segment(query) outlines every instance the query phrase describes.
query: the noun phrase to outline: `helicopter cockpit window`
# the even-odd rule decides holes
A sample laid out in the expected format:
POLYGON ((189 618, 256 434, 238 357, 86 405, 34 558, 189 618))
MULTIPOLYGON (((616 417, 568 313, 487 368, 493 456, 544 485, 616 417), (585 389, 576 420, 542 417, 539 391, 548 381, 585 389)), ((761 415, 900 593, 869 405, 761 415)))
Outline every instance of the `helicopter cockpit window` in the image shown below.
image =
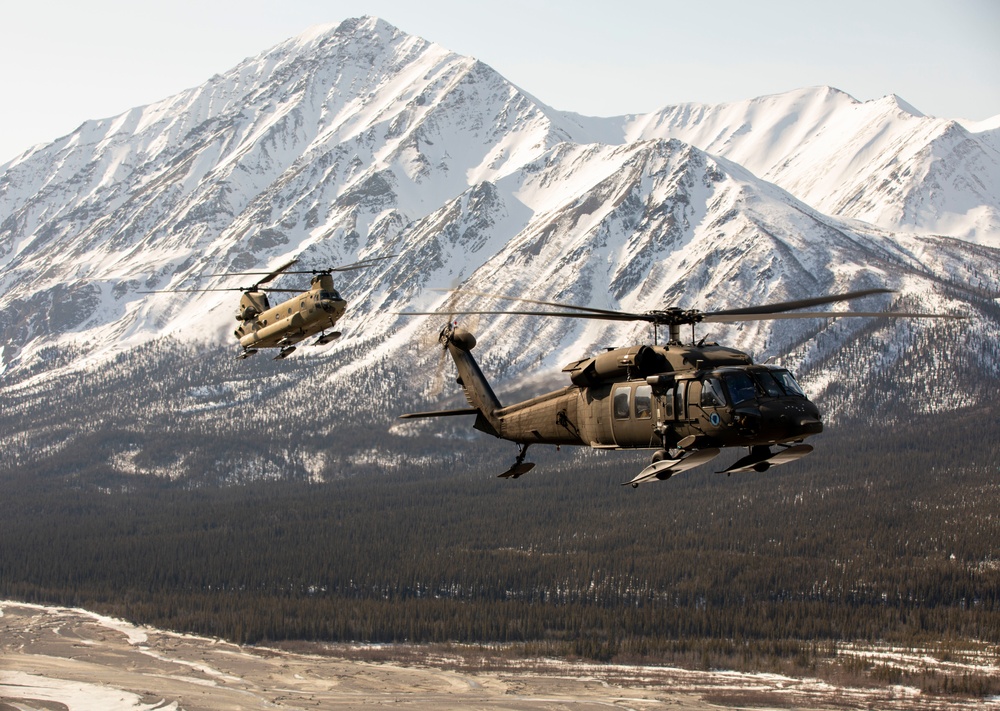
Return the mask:
POLYGON ((615 389, 613 400, 613 409, 615 419, 629 419, 630 401, 631 386, 623 386, 615 389))
POLYGON ((320 291, 317 295, 317 299, 322 300, 339 300, 340 296, 338 292, 334 291, 320 291))
POLYGON ((648 385, 641 385, 636 388, 635 395, 635 417, 638 419, 649 419, 652 415, 652 387, 648 385))
POLYGON ((725 400, 722 394, 720 383, 716 378, 707 378, 703 383, 701 398, 701 406, 719 407, 724 406, 725 400))
POLYGON ((772 372, 788 394, 804 397, 806 395, 789 371, 783 370, 777 370, 772 372))
POLYGON ((754 371, 753 376, 763 390, 768 395, 772 397, 782 397, 784 392, 770 371, 754 371))
POLYGON ((753 381, 747 373, 743 372, 727 373, 725 376, 726 385, 732 401, 734 405, 753 400, 756 395, 756 389, 753 381))

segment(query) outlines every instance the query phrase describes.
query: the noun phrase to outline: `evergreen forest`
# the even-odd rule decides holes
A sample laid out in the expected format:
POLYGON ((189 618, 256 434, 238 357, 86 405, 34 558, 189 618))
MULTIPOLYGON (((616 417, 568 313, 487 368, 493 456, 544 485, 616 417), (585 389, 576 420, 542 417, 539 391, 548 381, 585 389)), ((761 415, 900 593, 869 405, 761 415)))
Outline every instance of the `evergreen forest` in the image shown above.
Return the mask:
MULTIPOLYGON (((145 368, 145 378, 123 367, 85 378, 54 380, 46 398, 9 397, 0 424, 21 433, 0 468, 0 598, 81 607, 142 623, 257 645, 298 641, 502 645, 527 653, 602 660, 664 662, 761 669, 780 659, 805 668, 844 643, 977 647, 996 657, 1000 641, 1000 406, 976 405, 937 414, 881 405, 885 416, 831 418, 808 458, 762 473, 717 475, 740 451, 668 480, 635 488, 620 486, 648 462, 649 452, 604 452, 532 447, 536 468, 516 481, 496 478, 513 460, 516 447, 469 429, 465 419, 404 432, 375 426, 387 411, 416 410, 389 369, 358 395, 380 405, 349 418, 323 417, 315 402, 285 418, 268 407, 268 393, 254 392, 240 405, 223 409, 213 404, 231 377, 228 363, 213 382, 192 368, 145 368), (116 376, 144 386, 115 386, 116 376)), ((961 692, 1000 694, 1000 681, 981 678, 964 683, 961 692)), ((306 364, 288 363, 289 377, 318 378, 306 364)), ((941 691, 940 679, 923 687, 941 691)))

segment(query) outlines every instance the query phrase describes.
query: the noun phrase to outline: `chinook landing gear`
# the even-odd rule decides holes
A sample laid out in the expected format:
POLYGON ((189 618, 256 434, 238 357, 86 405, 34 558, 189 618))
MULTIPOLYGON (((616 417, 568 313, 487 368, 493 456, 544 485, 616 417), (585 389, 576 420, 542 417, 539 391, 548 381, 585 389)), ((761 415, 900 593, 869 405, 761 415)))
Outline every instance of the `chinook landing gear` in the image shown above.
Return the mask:
POLYGON ((330 333, 322 333, 313 344, 313 345, 317 346, 321 345, 325 345, 338 338, 341 337, 342 333, 338 331, 335 331, 330 333))
POLYGON ((285 358, 289 355, 296 350, 296 346, 288 346, 283 348, 272 360, 281 360, 285 358))
POLYGON ((245 348, 241 353, 237 354, 236 358, 242 360, 254 355, 259 351, 255 348, 245 348))
POLYGON ((522 444, 514 465, 513 465, 506 471, 497 476, 501 478, 517 478, 534 468, 535 463, 524 461, 529 444, 522 444))

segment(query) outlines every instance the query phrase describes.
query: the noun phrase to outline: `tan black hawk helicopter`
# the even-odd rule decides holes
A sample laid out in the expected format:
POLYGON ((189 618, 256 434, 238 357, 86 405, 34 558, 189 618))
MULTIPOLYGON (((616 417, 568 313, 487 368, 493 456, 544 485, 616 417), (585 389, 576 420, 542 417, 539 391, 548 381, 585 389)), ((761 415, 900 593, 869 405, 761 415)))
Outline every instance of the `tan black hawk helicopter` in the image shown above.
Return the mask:
MULTIPOLYGON (((748 447, 749 453, 725 469, 725 473, 759 471, 800 459, 814 449, 802 441, 824 429, 819 411, 786 368, 755 364, 747 353, 713 343, 694 342, 694 324, 784 319, 858 317, 965 318, 944 314, 897 312, 793 312, 800 309, 856 299, 873 294, 892 293, 887 289, 870 289, 815 298, 710 312, 675 308, 634 313, 470 292, 461 292, 558 308, 563 311, 456 311, 449 314, 508 314, 621 321, 646 321, 654 325, 654 344, 611 349, 596 356, 571 362, 563 368, 572 383, 559 390, 503 407, 471 353, 476 341, 473 334, 450 321, 438 338, 454 360, 470 408, 405 414, 403 419, 475 414, 474 428, 521 445, 514 465, 500 476, 517 478, 535 466, 524 459, 530 444, 581 445, 601 449, 655 449, 651 463, 626 484, 634 485, 664 479, 712 460, 726 447, 748 447), (669 343, 659 346, 655 333, 665 325, 669 331, 669 343), (681 326, 692 325, 692 343, 681 342, 681 326)), ((404 312, 408 315, 448 315, 443 312, 404 312)))
POLYGON ((234 333, 242 349, 236 358, 243 359, 255 354, 262 348, 281 348, 275 360, 283 359, 296 350, 296 343, 319 333, 314 345, 324 345, 341 336, 341 331, 326 331, 333 328, 345 311, 347 303, 334 288, 332 273, 366 268, 395 255, 365 259, 345 266, 314 270, 289 270, 298 260, 294 259, 270 272, 237 272, 225 274, 209 274, 204 277, 265 275, 249 287, 225 287, 163 290, 190 292, 213 291, 238 291, 242 293, 235 319, 241 323, 234 333), (313 274, 309 291, 263 287, 282 274, 313 274), (290 293, 296 295, 274 306, 270 305, 267 293, 290 293))

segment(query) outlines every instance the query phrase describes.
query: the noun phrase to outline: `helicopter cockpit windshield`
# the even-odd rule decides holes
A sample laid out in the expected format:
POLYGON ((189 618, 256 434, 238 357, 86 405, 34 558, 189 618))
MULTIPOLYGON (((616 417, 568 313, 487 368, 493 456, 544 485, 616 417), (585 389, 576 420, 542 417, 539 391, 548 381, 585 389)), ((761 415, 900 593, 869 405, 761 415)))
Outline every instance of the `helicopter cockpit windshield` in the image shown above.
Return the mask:
POLYGON ((766 393, 769 397, 781 397, 785 396, 785 391, 781 386, 772 371, 768 370, 759 370, 754 373, 754 379, 761 388, 762 392, 766 393))
POLYGON ((341 300, 340 294, 335 290, 323 290, 318 292, 317 299, 321 301, 330 300, 341 300))
POLYGON ((753 381, 747 373, 741 371, 739 372, 727 373, 722 377, 725 383, 729 394, 731 403, 737 405, 749 401, 753 401, 756 397, 757 391, 753 381))
POLYGON ((805 393, 789 371, 781 369, 769 371, 778 381, 787 394, 801 397, 805 397, 805 393))
POLYGON ((701 402, 702 406, 721 406, 727 403, 733 406, 753 403, 760 398, 805 397, 804 392, 788 370, 777 368, 754 367, 750 369, 727 371, 714 373, 702 381, 702 389, 701 402))

